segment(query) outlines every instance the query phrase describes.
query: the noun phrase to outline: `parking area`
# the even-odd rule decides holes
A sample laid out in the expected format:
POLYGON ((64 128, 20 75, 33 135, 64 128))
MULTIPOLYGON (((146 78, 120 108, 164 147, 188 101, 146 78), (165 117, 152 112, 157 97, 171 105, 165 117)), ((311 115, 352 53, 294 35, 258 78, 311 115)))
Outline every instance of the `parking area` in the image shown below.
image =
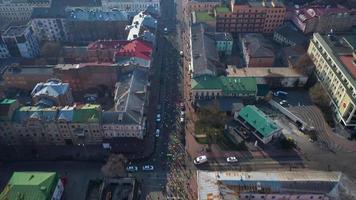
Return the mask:
POLYGON ((276 100, 274 101, 284 104, 282 105, 286 107, 295 106, 308 106, 313 105, 307 89, 303 88, 296 88, 292 89, 277 89, 273 90, 273 100, 276 100), (287 93, 286 95, 282 94, 281 94, 277 96, 275 94, 279 91, 287 93))

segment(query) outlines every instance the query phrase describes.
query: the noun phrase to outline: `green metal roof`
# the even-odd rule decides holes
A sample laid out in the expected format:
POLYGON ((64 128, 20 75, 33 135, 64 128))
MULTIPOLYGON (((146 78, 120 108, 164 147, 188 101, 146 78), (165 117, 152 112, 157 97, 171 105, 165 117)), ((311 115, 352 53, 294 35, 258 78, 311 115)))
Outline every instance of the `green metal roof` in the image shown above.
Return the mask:
POLYGON ((203 11, 197 11, 196 13, 195 11, 196 20, 199 22, 203 22, 214 21, 215 19, 211 14, 210 16, 209 12, 203 11))
POLYGON ((229 13, 230 11, 228 7, 224 6, 219 6, 215 8, 216 12, 219 13, 229 13))
POLYGON ((0 195, 0 200, 50 200, 53 194, 55 188, 59 179, 57 173, 53 172, 14 172, 11 178, 0 195))
POLYGON ((4 99, 0 101, 0 104, 3 105, 8 105, 12 104, 16 102, 16 99, 4 99))
POLYGON ((255 106, 251 105, 249 105, 242 108, 239 113, 239 116, 243 119, 251 126, 259 132, 262 137, 267 137, 279 129, 281 129, 272 121, 260 110, 255 106))
POLYGON ((256 79, 252 77, 245 77, 241 78, 235 77, 228 77, 222 76, 218 77, 212 76, 202 76, 192 79, 191 84, 192 90, 222 90, 222 91, 224 95, 237 94, 249 94, 253 93, 255 94, 257 90, 257 86, 256 79))
POLYGON ((101 117, 100 105, 88 104, 85 105, 79 108, 74 109, 73 114, 73 123, 86 123, 84 122, 90 123, 94 123, 99 122, 99 118, 101 117))

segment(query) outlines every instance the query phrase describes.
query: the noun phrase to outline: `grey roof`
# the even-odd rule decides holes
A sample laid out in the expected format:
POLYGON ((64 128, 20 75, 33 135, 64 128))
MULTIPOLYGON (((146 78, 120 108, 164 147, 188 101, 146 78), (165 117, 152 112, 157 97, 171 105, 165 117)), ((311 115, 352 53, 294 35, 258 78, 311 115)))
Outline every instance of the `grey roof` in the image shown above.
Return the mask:
POLYGON ((53 68, 54 66, 49 65, 47 66, 12 66, 8 67, 4 73, 5 74, 10 74, 17 75, 15 74, 30 75, 40 74, 43 75, 49 75, 49 76, 53 75, 53 68))
POLYGON ((261 171, 251 172, 229 171, 202 171, 198 170, 198 187, 199 199, 206 199, 209 194, 220 196, 223 199, 235 199, 239 194, 259 194, 257 193, 265 194, 265 191, 269 191, 267 194, 322 194, 329 195, 337 186, 343 176, 341 172, 318 171, 261 171), (233 188, 239 185, 241 189, 239 193, 234 192, 233 188), (250 188, 261 188, 260 193, 258 190, 250 188))
POLYGON ((66 17, 71 20, 76 21, 128 21, 128 15, 126 12, 113 9, 112 10, 106 9, 104 9, 100 7, 79 7, 71 9, 67 8, 66 11, 66 17))
POLYGON ((69 85, 68 83, 64 83, 57 81, 49 81, 46 83, 38 83, 32 91, 31 94, 34 97, 43 95, 48 96, 57 97, 63 95, 64 95, 69 92, 69 85))
POLYGON ((305 45, 308 40, 308 38, 303 34, 292 24, 288 22, 288 23, 285 24, 281 26, 275 30, 275 33, 277 33, 282 36, 290 40, 299 45, 305 45))
POLYGON ((258 33, 248 33, 242 35, 242 41, 245 45, 250 56, 253 57, 274 57, 274 49, 272 43, 263 36, 262 34, 258 33))
POLYGON ((235 0, 235 5, 248 5, 254 7, 276 7, 274 6, 281 7, 285 5, 280 1, 278 0, 274 0, 272 5, 272 0, 266 0, 268 1, 262 0, 235 0))
POLYGON ((192 62, 193 64, 194 76, 205 75, 215 75, 216 73, 216 66, 219 62, 219 59, 218 54, 214 40, 205 34, 204 25, 200 23, 191 26, 192 38, 192 62))
POLYGON ((65 13, 64 8, 60 7, 57 7, 53 6, 49 8, 43 7, 35 7, 32 12, 31 17, 31 19, 40 18, 63 18, 65 17, 65 13))
POLYGON ((8 27, 8 29, 1 35, 6 37, 7 36, 9 37, 14 36, 18 36, 24 33, 24 31, 29 27, 26 25, 23 25, 19 26, 12 26, 8 27))
POLYGON ((205 33, 212 36, 214 40, 215 39, 217 41, 233 41, 233 38, 231 34, 226 32, 217 32, 213 33, 205 33))
POLYGON ((141 124, 142 122, 146 96, 146 86, 148 82, 148 78, 147 71, 139 68, 130 73, 122 75, 119 83, 117 83, 115 95, 115 110, 119 113, 123 113, 121 114, 107 113, 103 118, 104 122, 111 123, 141 124), (118 117, 121 117, 120 121, 118 117))

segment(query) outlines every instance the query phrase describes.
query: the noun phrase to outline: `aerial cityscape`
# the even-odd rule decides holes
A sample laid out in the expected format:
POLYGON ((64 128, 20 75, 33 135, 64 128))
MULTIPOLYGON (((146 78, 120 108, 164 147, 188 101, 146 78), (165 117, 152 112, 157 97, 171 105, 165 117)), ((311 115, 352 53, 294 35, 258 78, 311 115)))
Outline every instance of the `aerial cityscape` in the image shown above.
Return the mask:
POLYGON ((0 0, 0 200, 356 200, 356 0, 0 0))

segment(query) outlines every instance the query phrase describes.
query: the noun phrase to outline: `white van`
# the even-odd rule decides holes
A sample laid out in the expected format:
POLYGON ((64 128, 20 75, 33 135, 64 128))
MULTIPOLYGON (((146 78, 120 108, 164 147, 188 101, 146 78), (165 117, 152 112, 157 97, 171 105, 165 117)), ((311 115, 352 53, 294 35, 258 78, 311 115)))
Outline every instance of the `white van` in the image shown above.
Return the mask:
POLYGON ((200 156, 194 159, 194 164, 197 165, 202 164, 208 161, 207 156, 205 155, 201 155, 203 156, 200 156))

